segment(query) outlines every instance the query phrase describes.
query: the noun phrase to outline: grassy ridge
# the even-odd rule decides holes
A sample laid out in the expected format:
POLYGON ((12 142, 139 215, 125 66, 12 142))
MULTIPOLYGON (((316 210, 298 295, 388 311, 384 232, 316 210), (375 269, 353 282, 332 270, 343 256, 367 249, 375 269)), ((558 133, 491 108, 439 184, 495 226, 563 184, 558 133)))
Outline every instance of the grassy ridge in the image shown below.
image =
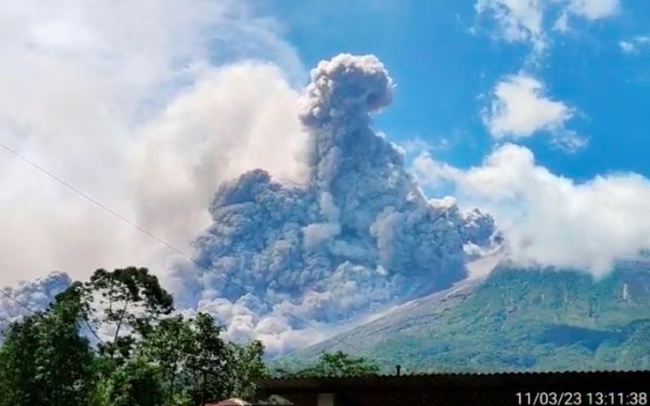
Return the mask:
MULTIPOLYGON (((503 268, 496 271, 484 282, 467 293, 454 295, 434 302, 427 302, 394 316, 382 327, 362 326, 346 334, 360 351, 330 339, 328 351, 339 350, 369 356, 388 368, 398 364, 411 371, 491 372, 509 370, 650 369, 650 268, 647 263, 636 262, 619 265, 608 277, 596 282, 590 276, 576 272, 503 268)), ((300 359, 311 359, 316 353, 308 350, 299 355, 300 359)), ((294 359, 284 361, 285 365, 300 362, 294 359)))

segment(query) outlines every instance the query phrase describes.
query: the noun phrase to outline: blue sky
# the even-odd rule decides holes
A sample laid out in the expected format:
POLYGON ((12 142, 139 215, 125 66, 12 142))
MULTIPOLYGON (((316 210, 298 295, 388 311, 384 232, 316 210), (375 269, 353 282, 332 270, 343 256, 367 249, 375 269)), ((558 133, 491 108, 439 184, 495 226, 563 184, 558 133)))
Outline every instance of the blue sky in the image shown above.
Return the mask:
POLYGON ((494 143, 481 118, 480 111, 487 101, 477 97, 490 94, 498 81, 505 76, 524 71, 544 83, 546 97, 564 103, 577 111, 565 127, 589 138, 588 146, 569 154, 551 144, 542 130, 523 142, 534 150, 538 162, 555 172, 579 180, 585 180, 609 171, 633 171, 646 175, 650 174, 646 149, 650 142, 647 136, 650 118, 645 112, 650 102, 650 45, 637 44, 635 52, 624 52, 619 43, 649 34, 650 4, 622 0, 614 13, 592 20, 580 17, 570 18, 568 32, 553 31, 552 27, 561 11, 560 6, 551 4, 544 12, 544 29, 549 44, 546 53, 534 64, 529 63, 532 45, 526 41, 514 43, 495 38, 498 33, 497 21, 490 13, 477 14, 474 0, 422 2, 413 0, 376 2, 344 1, 320 2, 314 0, 302 2, 273 1, 272 14, 285 25, 287 40, 294 45, 306 67, 342 52, 375 54, 384 62, 398 85, 396 100, 389 110, 377 118, 377 127, 396 140, 420 138, 436 146, 444 139, 448 141, 446 149, 435 149, 435 157, 461 167, 477 164, 494 143))
MULTIPOLYGON (((192 240, 213 223, 206 210, 219 185, 252 169, 263 168, 279 181, 304 182, 305 130, 297 116, 310 68, 343 52, 377 55, 397 83, 394 103, 376 119, 376 127, 407 149, 411 169, 431 198, 454 195, 461 209, 474 205, 493 216, 506 238, 510 259, 523 265, 540 264, 606 275, 617 260, 638 257, 639 251, 650 250, 650 168, 646 159, 650 96, 650 2, 638 0, 375 0, 362 2, 351 0, 139 0, 135 2, 69 0, 65 2, 2 0, 0 8, 0 144, 14 151, 0 150, 0 284, 10 284, 60 270, 82 279, 97 267, 114 268, 136 264, 148 267, 173 287, 197 278, 169 272, 178 252, 193 255, 192 240), (80 196, 79 191, 101 203, 101 207, 80 196)), ((282 330, 273 340, 286 341, 294 332, 282 330)))
MULTIPOLYGON (((210 223, 205 207, 221 181, 262 166, 278 178, 295 178, 304 167, 295 158, 305 139, 296 113, 310 68, 343 52, 376 55, 386 66, 397 85, 394 103, 376 118, 376 127, 407 149, 413 171, 431 197, 455 196, 462 207, 477 206, 492 214, 526 261, 604 271, 616 260, 650 248, 650 173, 646 158, 650 95, 650 4, 641 0, 446 0, 320 1, 142 0, 128 5, 108 0, 68 0, 64 8, 47 1, 5 0, 0 7, 0 25, 8 28, 0 34, 0 141, 131 221, 189 252, 188 243, 210 223)), ((0 161, 3 172, 0 222, 6 231, 0 237, 0 256, 19 271, 0 276, 7 281, 56 269, 86 269, 137 262, 164 269, 166 258, 146 239, 103 213, 8 153, 0 161), (39 247, 40 256, 24 256, 25 240, 39 247), (69 238, 58 238, 64 228, 69 238)))

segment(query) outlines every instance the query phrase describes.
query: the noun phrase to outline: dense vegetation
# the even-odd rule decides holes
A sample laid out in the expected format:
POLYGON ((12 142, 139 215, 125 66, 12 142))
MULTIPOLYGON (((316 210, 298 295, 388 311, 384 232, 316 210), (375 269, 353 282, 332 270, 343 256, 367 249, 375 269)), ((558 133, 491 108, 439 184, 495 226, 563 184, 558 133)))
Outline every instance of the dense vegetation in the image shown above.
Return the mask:
POLYGON ((401 310, 295 354, 294 359, 283 361, 286 368, 298 367, 305 360, 313 359, 322 351, 344 349, 355 355, 366 355, 386 366, 402 365, 405 371, 484 372, 536 370, 549 371, 585 369, 585 370, 650 369, 650 264, 646 262, 621 263, 606 277, 596 281, 588 275, 567 270, 529 270, 509 268, 501 268, 481 284, 469 290, 451 294, 443 293, 437 298, 401 310))
MULTIPOLYGON (((37 404, 60 406, 165 406, 200 405, 233 397, 254 399, 255 383, 270 375, 263 361, 264 347, 258 340, 243 345, 225 341, 221 338, 222 329, 209 314, 200 313, 190 318, 174 313, 173 298, 160 285, 157 278, 146 269, 130 267, 113 271, 97 270, 86 283, 77 282, 57 297, 47 310, 32 314, 12 324, 4 333, 4 341, 0 351, 0 406, 31 406, 37 404), (94 337, 93 343, 87 337, 94 337)), ((319 361, 299 371, 276 371, 275 374, 288 374, 302 376, 329 375, 354 375, 377 372, 375 365, 339 352, 334 354, 323 353, 319 361)))
POLYGON ((380 365, 370 359, 363 357, 355 357, 341 351, 329 353, 324 351, 316 361, 295 361, 275 360, 271 362, 272 366, 272 375, 276 376, 305 378, 318 377, 349 377, 378 374, 381 372, 380 365))
POLYGON ((192 318, 170 315, 173 310, 173 299, 159 284, 157 278, 143 268, 126 268, 109 272, 99 269, 87 283, 76 283, 59 295, 46 311, 32 314, 13 324, 4 333, 4 342, 0 350, 0 405, 12 406, 41 404, 73 406, 127 406, 200 404, 203 400, 223 399, 232 396, 251 396, 252 383, 267 373, 262 361, 263 347, 257 340, 243 346, 227 342, 220 338, 221 328, 210 315, 201 313, 192 318), (111 339, 99 339, 99 331, 110 332, 111 339), (97 346, 90 342, 86 335, 96 336, 97 346))
POLYGON ((0 406, 30 406, 36 404, 71 406, 167 406, 195 405, 236 397, 254 400, 255 383, 268 376, 352 376, 382 372, 393 373, 395 365, 401 364, 406 372, 601 369, 648 369, 650 364, 650 272, 647 264, 635 264, 618 269, 600 282, 579 273, 501 269, 477 287, 451 295, 444 293, 438 299, 399 311, 302 352, 298 357, 274 361, 271 369, 263 362, 264 348, 258 340, 239 345, 222 339, 223 328, 208 314, 201 313, 188 317, 175 313, 172 297, 145 268, 97 270, 87 282, 77 282, 57 297, 47 310, 31 314, 12 324, 4 333, 4 341, 0 351, 0 406), (343 341, 347 350, 359 348, 354 357, 342 352, 343 341))

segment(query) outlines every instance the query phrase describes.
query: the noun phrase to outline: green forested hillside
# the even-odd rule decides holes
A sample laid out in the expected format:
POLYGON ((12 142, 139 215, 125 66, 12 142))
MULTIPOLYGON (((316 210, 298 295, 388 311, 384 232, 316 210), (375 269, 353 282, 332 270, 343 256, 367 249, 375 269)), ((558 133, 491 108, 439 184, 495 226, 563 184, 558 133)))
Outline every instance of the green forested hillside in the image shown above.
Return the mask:
POLYGON ((486 281, 433 296, 301 352, 284 363, 311 359, 320 351, 337 349, 370 356, 386 367, 399 364, 411 371, 453 371, 492 372, 510 370, 640 369, 650 368, 650 268, 647 263, 635 262, 622 264, 604 279, 595 282, 589 275, 568 271, 544 270, 525 270, 507 267, 497 269, 486 281))

